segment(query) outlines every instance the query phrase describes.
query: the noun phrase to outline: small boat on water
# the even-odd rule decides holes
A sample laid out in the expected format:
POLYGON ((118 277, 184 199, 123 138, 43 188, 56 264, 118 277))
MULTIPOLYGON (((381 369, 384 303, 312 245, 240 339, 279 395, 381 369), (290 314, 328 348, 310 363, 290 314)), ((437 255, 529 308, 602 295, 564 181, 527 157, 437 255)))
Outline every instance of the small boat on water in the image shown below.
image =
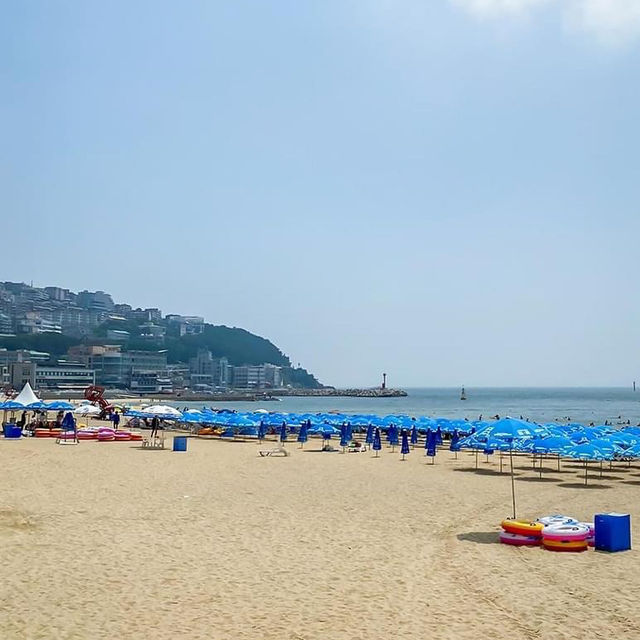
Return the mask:
POLYGON ((467 399, 466 397, 464 385, 461 390, 461 394, 460 399, 461 401, 465 401, 467 399))

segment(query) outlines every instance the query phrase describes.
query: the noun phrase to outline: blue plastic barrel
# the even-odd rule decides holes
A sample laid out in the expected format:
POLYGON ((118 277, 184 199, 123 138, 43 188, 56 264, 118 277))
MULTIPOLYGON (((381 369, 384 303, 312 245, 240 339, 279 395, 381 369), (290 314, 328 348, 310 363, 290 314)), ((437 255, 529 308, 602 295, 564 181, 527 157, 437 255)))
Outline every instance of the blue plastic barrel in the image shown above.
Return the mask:
POLYGON ((177 436, 173 438, 173 451, 187 451, 187 437, 181 436, 177 436))
POLYGON ((5 438, 16 439, 22 437, 22 428, 14 424, 4 424, 3 427, 3 434, 5 438))

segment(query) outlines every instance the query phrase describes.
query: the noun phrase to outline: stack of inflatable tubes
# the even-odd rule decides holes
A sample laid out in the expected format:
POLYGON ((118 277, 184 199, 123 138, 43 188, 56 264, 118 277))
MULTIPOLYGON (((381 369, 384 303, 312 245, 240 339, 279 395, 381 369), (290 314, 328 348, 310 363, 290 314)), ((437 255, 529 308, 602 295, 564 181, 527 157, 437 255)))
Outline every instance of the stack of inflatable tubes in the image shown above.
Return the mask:
POLYGON ((131 434, 130 432, 122 431, 117 431, 114 433, 114 437, 115 441, 130 441, 131 439, 131 434))
POLYGON ((574 518, 559 514, 554 514, 556 515, 545 516, 536 520, 536 522, 542 523, 545 526, 553 525, 558 524, 578 524, 578 520, 574 518))
POLYGON ((58 437, 59 439, 64 440, 74 440, 76 435, 74 431, 63 431, 58 437))
POLYGON ((115 441, 114 431, 110 429, 100 429, 97 438, 99 442, 115 441))
POLYGON ((499 534, 500 543, 516 546, 539 546, 542 541, 541 537, 544 525, 540 523, 534 523, 527 521, 511 519, 503 520, 501 524, 503 531, 499 534))
POLYGON ((143 439, 142 435, 138 433, 133 433, 132 431, 131 436, 131 441, 142 441, 143 439))
POLYGON ((590 530, 588 526, 577 524, 552 524, 545 527, 542 532, 542 543, 544 548, 551 551, 568 552, 581 552, 587 550, 588 546, 587 540, 590 535, 590 530))
POLYGON ((579 525, 587 527, 589 531, 587 538, 587 542, 588 546, 593 547, 595 546, 595 528, 594 523, 580 522, 579 525))
POLYGON ((98 435, 98 431, 86 430, 79 430, 77 434, 78 438, 78 440, 97 440, 98 435))
POLYGON ((50 436, 50 430, 48 429, 40 428, 36 428, 35 431, 35 437, 40 438, 49 438, 50 436))

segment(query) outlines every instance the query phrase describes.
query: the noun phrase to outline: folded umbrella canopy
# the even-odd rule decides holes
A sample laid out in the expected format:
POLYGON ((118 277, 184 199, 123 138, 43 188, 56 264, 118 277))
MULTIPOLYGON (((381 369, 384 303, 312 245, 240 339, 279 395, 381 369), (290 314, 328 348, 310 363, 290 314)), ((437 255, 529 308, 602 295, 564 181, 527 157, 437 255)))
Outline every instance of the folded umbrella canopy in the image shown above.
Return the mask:
POLYGON ((410 453, 409 439, 408 434, 406 429, 402 429, 402 442, 401 449, 402 459, 404 462, 406 454, 410 453))
POLYGON ((302 449, 304 444, 308 439, 308 429, 309 421, 307 420, 302 422, 298 434, 297 440, 300 444, 302 449))
POLYGON ((375 452, 376 452, 375 457, 379 457, 379 452, 382 448, 381 437, 380 432, 380 428, 376 428, 375 431, 373 439, 373 443, 372 447, 375 452))

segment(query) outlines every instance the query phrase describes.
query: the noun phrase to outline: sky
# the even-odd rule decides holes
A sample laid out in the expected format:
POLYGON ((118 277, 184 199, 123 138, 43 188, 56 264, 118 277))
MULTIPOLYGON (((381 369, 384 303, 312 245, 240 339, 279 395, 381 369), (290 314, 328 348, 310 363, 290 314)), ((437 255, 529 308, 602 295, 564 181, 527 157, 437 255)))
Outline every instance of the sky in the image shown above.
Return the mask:
POLYGON ((328 385, 373 386, 386 371, 390 386, 625 386, 640 378, 640 298, 638 294, 640 219, 640 4, 635 0, 248 0, 169 2, 157 0, 7 1, 0 6, 0 220, 4 234, 0 279, 110 292, 117 302, 160 307, 164 313, 198 314, 211 323, 242 327, 266 337, 328 385))

